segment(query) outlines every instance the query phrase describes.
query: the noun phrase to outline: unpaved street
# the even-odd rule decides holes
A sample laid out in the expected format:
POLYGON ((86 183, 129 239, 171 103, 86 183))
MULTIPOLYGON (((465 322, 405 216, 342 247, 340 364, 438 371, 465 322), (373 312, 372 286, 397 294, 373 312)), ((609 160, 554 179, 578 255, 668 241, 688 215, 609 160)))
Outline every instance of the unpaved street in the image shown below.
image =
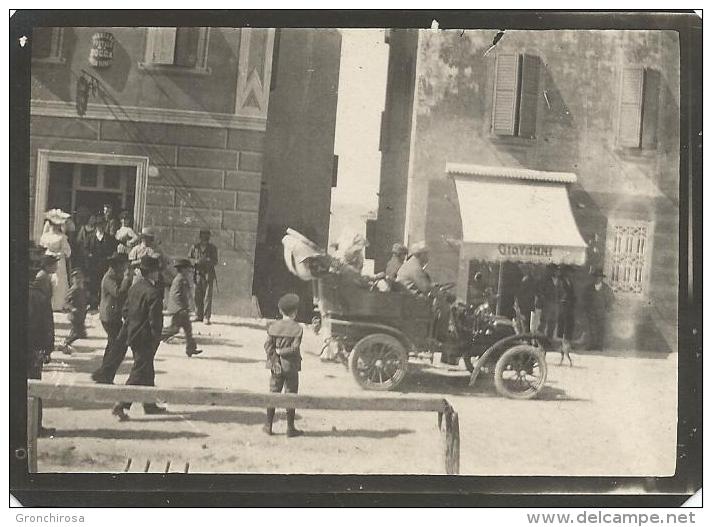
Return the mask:
MULTIPOLYGON (((557 354, 549 354, 549 380, 540 400, 516 401, 499 398, 490 382, 469 389, 467 372, 423 367, 414 367, 401 392, 386 394, 395 398, 418 394, 444 395, 459 413, 461 432, 461 474, 478 475, 669 475, 674 473, 676 430, 677 354, 644 356, 631 352, 626 356, 574 354, 575 367, 559 366, 557 354)), ((45 426, 57 427, 56 437, 39 439, 39 471, 122 471, 130 458, 135 466, 150 460, 154 471, 170 460, 172 468, 190 463, 190 472, 375 473, 438 473, 442 471, 435 414, 373 412, 298 411, 298 426, 307 432, 303 438, 286 439, 283 411, 279 411, 274 436, 266 437, 261 430, 265 414, 257 409, 169 406, 169 415, 145 416, 137 404, 131 410, 131 421, 119 424, 111 415, 109 405, 45 401, 45 426)), ((156 360, 157 384, 163 386, 266 391, 268 374, 263 362, 264 327, 259 321, 217 318, 212 326, 194 325, 202 355, 190 359, 184 354, 181 340, 161 345, 156 360)), ((306 329, 300 390, 301 394, 371 396, 357 386, 343 365, 319 361, 320 340, 306 329)), ((105 341, 97 316, 87 318, 90 339, 76 342, 77 353, 68 357, 56 351, 43 379, 55 382, 91 382, 88 375, 99 365, 105 341)), ((130 357, 122 367, 116 381, 123 384, 130 368, 130 357)), ((58 339, 68 331, 68 325, 58 317, 58 339)))

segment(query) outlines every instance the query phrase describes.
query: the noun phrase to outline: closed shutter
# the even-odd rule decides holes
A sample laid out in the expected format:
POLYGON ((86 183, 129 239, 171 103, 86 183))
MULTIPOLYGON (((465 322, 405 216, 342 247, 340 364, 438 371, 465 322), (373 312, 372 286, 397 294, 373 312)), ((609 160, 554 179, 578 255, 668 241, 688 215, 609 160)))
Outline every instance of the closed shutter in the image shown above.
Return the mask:
POLYGON ((660 73, 652 69, 646 69, 644 77, 643 99, 642 122, 642 132, 641 147, 645 149, 653 149, 657 148, 658 115, 660 80, 660 73))
POLYGON ((519 136, 527 138, 534 138, 536 134, 536 121, 539 96, 540 62, 538 56, 526 55, 522 55, 521 76, 521 89, 519 113, 519 136))
POLYGON ((520 58, 518 54, 501 53, 496 56, 492 122, 493 133, 500 135, 515 135, 517 116, 517 104, 520 58))
POLYGON ((198 43, 200 36, 201 28, 197 27, 184 27, 177 28, 175 40, 175 57, 174 64, 178 66, 188 67, 192 68, 196 67, 197 61, 197 55, 198 43))
POLYGON ((644 70, 641 68, 625 68, 623 72, 621 86, 621 95, 619 117, 619 136, 618 138, 620 146, 626 147, 639 148, 641 145, 642 101, 643 96, 644 70))
POLYGON ((147 62, 154 64, 174 64, 175 54, 177 28, 148 28, 147 51, 147 62))

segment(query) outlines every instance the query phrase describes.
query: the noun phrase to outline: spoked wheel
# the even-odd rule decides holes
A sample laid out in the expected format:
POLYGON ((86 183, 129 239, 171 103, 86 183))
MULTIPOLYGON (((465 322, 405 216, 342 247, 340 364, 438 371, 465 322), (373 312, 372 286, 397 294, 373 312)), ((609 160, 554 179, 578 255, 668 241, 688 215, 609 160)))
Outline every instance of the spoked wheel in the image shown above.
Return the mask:
POLYGON ((535 397, 541 390, 546 382, 547 372, 547 367, 544 355, 540 349, 524 344, 512 347, 502 354, 496 364, 495 371, 495 385, 499 394, 509 398, 526 400, 535 397))
POLYGON ((365 337, 356 343, 349 356, 349 368, 356 382, 363 388, 367 390, 382 391, 393 390, 401 383, 405 376, 407 364, 407 352, 403 345, 394 337, 384 334, 373 334, 365 337))

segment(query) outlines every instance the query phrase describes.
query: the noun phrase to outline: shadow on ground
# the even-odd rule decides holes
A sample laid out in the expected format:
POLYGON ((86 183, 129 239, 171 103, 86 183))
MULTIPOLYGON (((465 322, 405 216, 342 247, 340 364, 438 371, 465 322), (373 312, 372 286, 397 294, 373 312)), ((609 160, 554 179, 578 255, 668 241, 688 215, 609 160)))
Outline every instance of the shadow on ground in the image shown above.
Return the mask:
POLYGON ((348 430, 335 430, 309 431, 305 431, 305 437, 345 437, 350 438, 357 437, 375 439, 382 439, 393 438, 405 434, 411 434, 415 431, 408 429, 367 430, 363 429, 350 429, 348 430))
POLYGON ((101 429, 79 429, 57 430, 54 437, 58 438, 65 437, 78 437, 115 440, 119 439, 138 440, 167 440, 179 438, 187 438, 208 437, 208 434, 199 433, 188 431, 164 431, 128 428, 122 429, 101 429))

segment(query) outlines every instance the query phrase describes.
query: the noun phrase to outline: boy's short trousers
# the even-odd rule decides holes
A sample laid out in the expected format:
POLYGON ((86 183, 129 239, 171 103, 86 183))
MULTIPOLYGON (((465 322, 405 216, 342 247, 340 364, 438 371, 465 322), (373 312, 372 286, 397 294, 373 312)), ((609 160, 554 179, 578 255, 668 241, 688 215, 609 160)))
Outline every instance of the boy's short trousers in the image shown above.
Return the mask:
POLYGON ((299 375, 297 371, 279 374, 271 373, 270 380, 270 392, 277 393, 281 393, 284 387, 285 393, 298 393, 299 379, 299 375))

